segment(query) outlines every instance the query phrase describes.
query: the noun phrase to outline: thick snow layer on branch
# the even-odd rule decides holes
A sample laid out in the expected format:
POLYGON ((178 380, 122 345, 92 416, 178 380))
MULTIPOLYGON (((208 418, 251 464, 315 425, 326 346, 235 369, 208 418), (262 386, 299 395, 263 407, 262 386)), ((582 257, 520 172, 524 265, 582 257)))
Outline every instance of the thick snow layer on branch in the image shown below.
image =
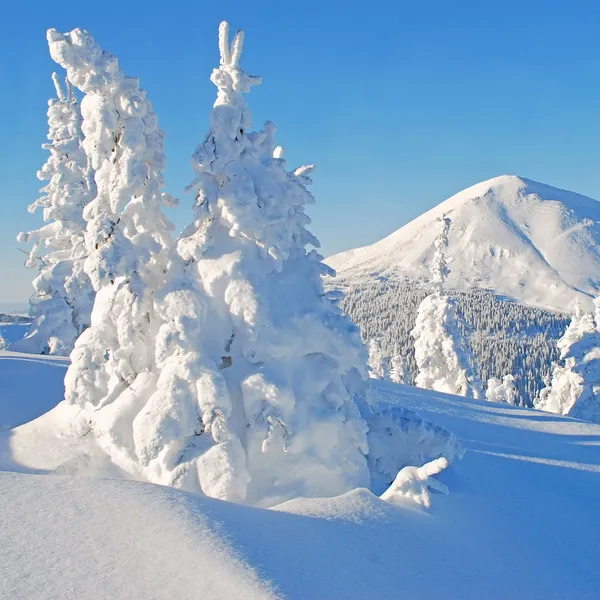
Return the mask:
POLYGON ((53 78, 58 97, 50 100, 48 109, 49 143, 42 145, 51 154, 37 175, 39 179, 48 182, 41 190, 42 196, 28 207, 32 213, 38 208, 43 208, 43 219, 47 224, 37 230, 19 234, 18 241, 23 242, 34 241, 26 265, 31 268, 38 268, 39 272, 33 282, 35 291, 30 300, 30 315, 36 319, 27 337, 13 346, 14 350, 34 353, 68 355, 73 348, 76 338, 89 326, 94 294, 90 280, 84 270, 84 262, 88 253, 84 241, 85 222, 82 212, 95 195, 93 172, 84 150, 80 108, 69 81, 63 91, 56 73, 53 78))

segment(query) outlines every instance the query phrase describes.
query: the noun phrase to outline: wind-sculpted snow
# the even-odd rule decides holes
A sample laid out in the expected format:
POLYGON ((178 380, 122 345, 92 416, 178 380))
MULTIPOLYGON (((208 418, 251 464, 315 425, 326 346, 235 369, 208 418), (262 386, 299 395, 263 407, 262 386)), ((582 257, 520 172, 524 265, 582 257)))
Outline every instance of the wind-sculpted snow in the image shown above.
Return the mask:
POLYGON ((26 338, 14 345, 13 350, 42 354, 69 355, 78 336, 89 326, 94 294, 90 280, 84 269, 84 262, 88 254, 84 239, 85 223, 83 212, 87 204, 94 198, 96 191, 91 164, 83 148, 82 118, 79 104, 68 81, 63 91, 55 72, 53 79, 58 97, 49 101, 48 116, 49 131, 48 135, 49 143, 42 146, 51 153, 37 176, 48 184, 40 190, 44 194, 28 207, 31 214, 41 207, 46 224, 37 230, 19 234, 19 242, 34 241, 26 263, 29 268, 38 268, 39 272, 33 282, 35 292, 30 300, 30 313, 35 322, 26 338))
POLYGON ((575 298, 579 297, 586 308, 591 306, 591 298, 600 287, 600 204, 593 199, 526 179, 513 176, 502 176, 482 182, 460 192, 373 245, 344 252, 328 258, 327 263, 336 270, 341 285, 355 285, 375 277, 397 280, 407 277, 413 280, 430 281, 428 269, 435 251, 433 242, 439 231, 435 221, 444 214, 452 220, 447 257, 451 272, 448 279, 449 289, 463 292, 474 287, 491 290, 498 294, 533 306, 571 312, 575 298))

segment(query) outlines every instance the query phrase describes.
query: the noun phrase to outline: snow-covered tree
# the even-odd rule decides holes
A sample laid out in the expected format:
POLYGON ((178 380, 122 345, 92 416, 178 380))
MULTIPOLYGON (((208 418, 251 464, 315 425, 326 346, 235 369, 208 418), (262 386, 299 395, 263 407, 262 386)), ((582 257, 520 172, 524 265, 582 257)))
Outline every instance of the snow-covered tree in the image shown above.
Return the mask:
POLYGON ((518 393, 513 375, 509 374, 500 379, 498 378, 491 378, 488 380, 486 392, 486 399, 491 402, 502 402, 514 405, 518 405, 518 393))
POLYGON ((166 321, 158 334, 157 361, 160 371, 158 389, 135 422, 135 446, 144 465, 160 481, 202 491, 208 495, 256 504, 269 504, 294 496, 332 495, 368 483, 366 427, 356 404, 366 390, 366 357, 358 332, 323 289, 321 275, 330 271, 315 250, 306 251, 306 245, 318 246, 318 240, 305 228, 310 222, 303 208, 314 200, 307 187, 312 166, 287 171, 282 148, 274 146, 274 126, 267 122, 262 131, 252 132, 250 117, 244 96, 261 78, 249 76, 239 65, 244 35, 238 31, 229 46, 229 26, 222 22, 219 31, 220 65, 210 76, 218 91, 207 134, 191 159, 197 176, 190 188, 195 194, 194 223, 185 230, 177 245, 178 261, 156 305, 166 321))
POLYGON ((369 340, 368 349, 369 355, 368 360, 369 374, 371 378, 383 380, 390 380, 390 358, 384 355, 382 348, 377 339, 373 338, 369 340))
POLYGON ((534 406, 538 409, 559 414, 568 415, 581 419, 600 423, 600 298, 596 298, 594 302, 595 308, 594 314, 583 312, 578 302, 570 323, 563 336, 558 342, 560 353, 560 361, 554 365, 550 384, 541 393, 534 406))
POLYGON ((474 366, 474 359, 458 326, 454 300, 444 291, 444 284, 449 271, 446 262, 444 252, 447 246, 450 220, 447 216, 440 219, 441 231, 434 243, 436 250, 430 267, 434 289, 432 293, 423 299, 418 309, 415 325, 411 333, 414 340, 415 358, 418 370, 414 385, 424 388, 478 399, 483 397, 483 389, 474 366))
POLYGON ((39 179, 48 182, 41 190, 42 196, 28 207, 31 213, 42 207, 45 225, 34 231, 19 234, 18 239, 22 243, 33 239, 34 243, 25 266, 40 269, 33 282, 35 291, 30 300, 30 315, 35 319, 30 332, 23 340, 14 344, 14 349, 34 353, 68 355, 73 348, 76 338, 89 326, 94 293, 90 280, 84 270, 84 261, 88 253, 84 241, 85 220, 82 212, 95 195, 95 188, 91 166, 82 146, 81 111, 69 81, 63 91, 56 73, 52 75, 58 98, 50 100, 48 109, 49 143, 42 145, 51 154, 37 175, 39 179))
POLYGON ((99 444, 120 467, 137 473, 138 461, 132 438, 132 422, 155 387, 154 345, 160 322, 154 310, 154 292, 163 283, 168 266, 167 255, 172 244, 169 232, 171 225, 161 211, 161 207, 171 205, 174 199, 162 192, 165 159, 162 148, 164 137, 150 103, 136 78, 126 77, 119 68, 117 59, 100 48, 86 31, 76 29, 64 35, 52 30, 47 31, 51 57, 66 69, 69 82, 85 94, 81 104, 83 145, 95 172, 97 195, 84 209, 86 224, 85 241, 89 254, 83 266, 96 292, 90 327, 78 338, 71 356, 72 362, 65 379, 66 401, 82 406, 89 415, 90 428, 99 444))
POLYGON ((389 379, 394 383, 401 383, 410 384, 411 379, 405 357, 401 353, 398 344, 394 344, 394 351, 389 362, 389 379))

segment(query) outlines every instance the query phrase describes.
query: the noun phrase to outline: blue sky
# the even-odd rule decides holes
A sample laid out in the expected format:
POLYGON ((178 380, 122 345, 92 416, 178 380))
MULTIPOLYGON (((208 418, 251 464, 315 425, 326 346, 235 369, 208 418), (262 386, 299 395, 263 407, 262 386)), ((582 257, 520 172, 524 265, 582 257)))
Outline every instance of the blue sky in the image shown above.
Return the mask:
POLYGON ((35 173, 46 157, 40 146, 46 135, 46 101, 53 93, 50 73, 61 69, 49 59, 44 33, 50 26, 64 32, 78 26, 89 30, 101 46, 118 56, 124 72, 141 78, 166 133, 167 189, 183 201, 172 218, 180 229, 191 216, 191 199, 181 192, 192 176, 188 158, 205 133, 215 92, 208 78, 218 59, 216 36, 218 23, 224 19, 247 32, 242 67, 264 78, 263 85, 253 90, 248 99, 256 127, 267 119, 274 121, 290 167, 311 162, 318 164, 313 188, 318 204, 308 210, 325 255, 375 241, 466 186, 500 174, 515 174, 600 198, 600 3, 589 1, 482 1, 368 2, 309 0, 301 2, 219 1, 72 2, 22 1, 3 6, 3 33, 0 39, 0 134, 3 143, 0 164, 0 304, 18 303, 28 298, 33 273, 22 266, 24 256, 17 250, 16 233, 38 225, 25 209, 40 188, 35 173))

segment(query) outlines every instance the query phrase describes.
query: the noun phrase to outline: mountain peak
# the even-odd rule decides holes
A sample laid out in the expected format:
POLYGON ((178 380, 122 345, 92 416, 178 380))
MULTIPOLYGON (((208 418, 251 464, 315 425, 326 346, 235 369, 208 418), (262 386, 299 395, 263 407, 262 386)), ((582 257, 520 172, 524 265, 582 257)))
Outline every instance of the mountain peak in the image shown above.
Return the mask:
POLYGON ((428 268, 433 252, 433 242, 438 232, 437 219, 443 215, 450 216, 452 223, 449 239, 448 258, 452 272, 448 281, 454 289, 484 288, 532 305, 561 310, 569 310, 578 296, 585 306, 600 288, 600 203, 590 198, 518 176, 502 175, 474 185, 454 195, 375 244, 332 256, 327 261, 338 273, 341 280, 367 278, 371 276, 409 278, 428 281, 428 268))

